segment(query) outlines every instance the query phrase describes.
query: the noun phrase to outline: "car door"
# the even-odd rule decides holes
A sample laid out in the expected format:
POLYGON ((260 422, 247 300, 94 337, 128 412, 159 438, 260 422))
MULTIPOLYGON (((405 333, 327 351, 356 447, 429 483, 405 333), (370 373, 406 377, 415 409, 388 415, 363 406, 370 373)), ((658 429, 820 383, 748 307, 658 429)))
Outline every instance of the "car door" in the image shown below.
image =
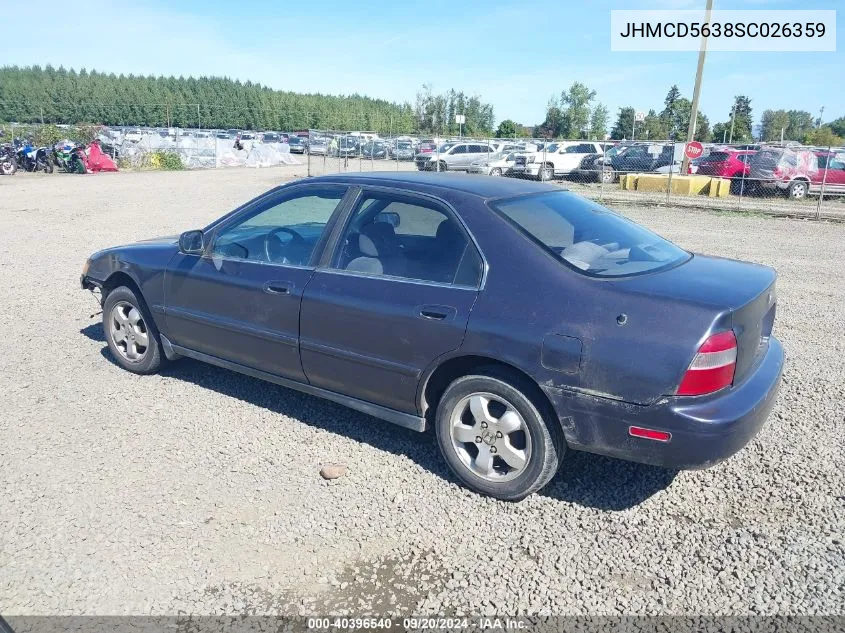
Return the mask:
POLYGON ((836 154, 823 157, 819 157, 819 164, 818 175, 813 179, 820 183, 814 187, 821 191, 821 182, 824 181, 824 189, 825 193, 845 193, 845 154, 836 154))
POLYGON ((175 345, 291 379, 304 380, 298 351, 299 314, 302 295, 327 237, 327 229, 334 220, 348 187, 336 185, 302 185, 279 190, 259 199, 211 231, 203 255, 178 253, 169 265, 165 277, 165 314, 168 337, 175 345))
POLYGON ((363 189, 332 254, 316 271, 305 292, 302 304, 300 345, 303 368, 310 384, 407 413, 416 413, 416 394, 422 372, 438 357, 461 346, 465 333, 467 321, 481 284, 484 268, 479 251, 452 209, 437 198, 375 187, 363 189))
POLYGON ((487 159, 493 151, 490 147, 477 144, 471 144, 467 146, 468 149, 467 160, 465 164, 468 170, 470 164, 476 160, 487 159))
POLYGON ((458 144, 449 150, 448 155, 445 159, 448 169, 453 170, 457 170, 468 169, 469 161, 468 146, 465 144, 458 144))

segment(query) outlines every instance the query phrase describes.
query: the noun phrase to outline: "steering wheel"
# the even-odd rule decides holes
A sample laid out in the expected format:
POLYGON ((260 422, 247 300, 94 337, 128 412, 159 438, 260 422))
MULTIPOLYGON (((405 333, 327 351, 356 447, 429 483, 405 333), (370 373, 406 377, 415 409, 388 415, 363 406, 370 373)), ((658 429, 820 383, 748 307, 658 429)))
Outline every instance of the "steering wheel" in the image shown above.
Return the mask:
POLYGON ((265 236, 264 241, 264 251, 268 262, 282 263, 285 264, 291 263, 285 254, 290 246, 297 246, 307 249, 307 243, 301 234, 287 227, 277 227, 268 232, 265 236), (277 237, 279 233, 286 233, 291 236, 291 240, 283 240, 277 237))

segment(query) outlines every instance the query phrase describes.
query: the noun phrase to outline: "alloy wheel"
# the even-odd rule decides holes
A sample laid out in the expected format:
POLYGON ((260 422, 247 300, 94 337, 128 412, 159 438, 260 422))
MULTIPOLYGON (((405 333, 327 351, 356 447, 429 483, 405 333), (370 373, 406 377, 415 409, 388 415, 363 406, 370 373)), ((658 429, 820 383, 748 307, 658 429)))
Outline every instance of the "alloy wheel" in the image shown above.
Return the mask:
POLYGON ((149 332, 139 310, 128 302, 120 301, 113 306, 110 315, 110 337, 115 347, 123 358, 131 362, 140 362, 146 354, 149 348, 149 332))
POLYGON ((531 440, 526 421, 513 405, 500 396, 489 393, 475 393, 461 399, 453 410, 450 420, 450 431, 453 448, 463 465, 475 475, 491 482, 511 481, 524 471, 531 457, 531 440))

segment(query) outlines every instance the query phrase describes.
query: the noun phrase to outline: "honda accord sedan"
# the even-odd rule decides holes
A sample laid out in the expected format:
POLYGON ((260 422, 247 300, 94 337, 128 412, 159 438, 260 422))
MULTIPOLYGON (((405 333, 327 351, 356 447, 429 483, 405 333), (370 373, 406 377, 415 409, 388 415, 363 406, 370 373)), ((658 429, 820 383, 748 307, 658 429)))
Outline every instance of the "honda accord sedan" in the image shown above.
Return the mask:
POLYGON ((773 335, 776 272, 766 266, 690 253, 604 207, 555 186, 533 182, 438 173, 387 173, 333 174, 276 187, 202 229, 99 251, 85 263, 81 286, 100 293, 107 346, 118 366, 145 375, 184 356, 318 396, 420 432, 432 426, 444 459, 458 479, 473 490, 505 500, 518 500, 543 487, 556 473, 568 450, 581 450, 673 468, 705 468, 737 452, 758 432, 774 405, 784 362, 783 348, 773 335))

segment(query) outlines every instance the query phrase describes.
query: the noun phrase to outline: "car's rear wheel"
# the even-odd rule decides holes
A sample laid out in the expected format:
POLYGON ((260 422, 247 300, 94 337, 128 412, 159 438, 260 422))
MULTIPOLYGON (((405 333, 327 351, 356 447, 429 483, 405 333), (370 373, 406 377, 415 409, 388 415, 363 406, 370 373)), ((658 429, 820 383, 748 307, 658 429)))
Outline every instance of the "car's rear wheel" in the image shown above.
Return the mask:
POLYGON ((502 176, 502 172, 501 168, 492 168, 489 175, 499 177, 497 176, 502 176))
POLYGON ((151 374, 159 370, 165 360, 161 352, 161 344, 155 324, 144 303, 133 290, 125 286, 119 286, 107 294, 103 306, 103 324, 106 340, 112 356, 116 363, 123 368, 134 373, 143 374, 151 374))
POLYGON ((538 175, 538 179, 543 182, 552 180, 554 174, 552 165, 547 164, 543 164, 540 168, 538 175))
POLYGON ((517 377, 491 371, 484 374, 464 376, 452 382, 443 394, 438 405, 435 422, 438 445, 449 467, 466 486, 478 492, 508 501, 518 501, 543 487, 556 473, 565 451, 565 442, 553 420, 547 421, 541 411, 544 407, 531 396, 532 389, 517 377))
POLYGON ((600 178, 602 183, 607 184, 612 184, 615 178, 615 174, 613 169, 608 167, 604 167, 600 173, 600 178))
POLYGON ((796 200, 801 200, 807 197, 808 191, 808 185, 807 181, 797 180, 791 183, 787 191, 789 197, 796 200))

